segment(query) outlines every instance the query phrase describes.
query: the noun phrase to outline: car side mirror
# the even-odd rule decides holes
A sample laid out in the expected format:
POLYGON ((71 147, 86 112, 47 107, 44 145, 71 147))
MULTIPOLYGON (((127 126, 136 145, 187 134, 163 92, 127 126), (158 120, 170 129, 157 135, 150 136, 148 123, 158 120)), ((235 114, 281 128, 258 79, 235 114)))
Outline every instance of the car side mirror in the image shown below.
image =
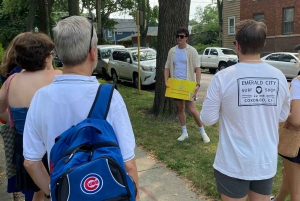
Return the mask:
POLYGON ((296 63, 298 62, 294 59, 291 59, 290 62, 292 63, 296 63))
POLYGON ((129 57, 128 59, 127 57, 126 62, 131 63, 131 61, 129 57))

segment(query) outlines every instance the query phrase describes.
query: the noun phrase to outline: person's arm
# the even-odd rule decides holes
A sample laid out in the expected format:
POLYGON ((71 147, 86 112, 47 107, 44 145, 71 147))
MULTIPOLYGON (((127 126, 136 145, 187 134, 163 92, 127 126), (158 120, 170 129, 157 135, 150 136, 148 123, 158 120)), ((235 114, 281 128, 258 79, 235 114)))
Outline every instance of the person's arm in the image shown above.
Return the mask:
POLYGON ((127 172, 134 181, 136 186, 137 193, 136 196, 136 200, 139 201, 139 186, 138 175, 136 163, 135 158, 132 159, 124 163, 125 165, 126 170, 127 172))
POLYGON ((168 79, 170 74, 170 72, 169 68, 165 68, 164 70, 164 74, 165 86, 168 87, 169 87, 168 83, 168 79))
POLYGON ((211 125, 215 124, 219 119, 219 116, 221 104, 221 85, 219 80, 217 76, 215 75, 211 81, 211 82, 208 88, 206 97, 204 101, 200 115, 200 119, 203 124, 208 126, 211 125))
POLYGON ((6 109, 5 112, 1 113, 0 114, 0 119, 1 119, 7 122, 9 119, 8 112, 6 109))
POLYGON ((5 112, 7 108, 6 101, 6 86, 7 82, 4 82, 4 83, 1 88, 0 91, 0 113, 1 113, 5 112))
POLYGON ((24 162, 24 166, 35 183, 46 195, 50 195, 50 191, 49 187, 50 183, 50 178, 48 173, 45 167, 42 162, 43 161, 30 161, 25 159, 24 162))
POLYGON ((300 101, 299 99, 297 100, 292 100, 291 107, 291 111, 288 117, 287 121, 293 125, 298 127, 299 125, 300 127, 300 101))
POLYGON ((201 69, 202 68, 198 67, 196 69, 195 67, 196 76, 196 80, 197 84, 194 91, 194 97, 196 97, 196 95, 200 87, 201 73, 201 69))

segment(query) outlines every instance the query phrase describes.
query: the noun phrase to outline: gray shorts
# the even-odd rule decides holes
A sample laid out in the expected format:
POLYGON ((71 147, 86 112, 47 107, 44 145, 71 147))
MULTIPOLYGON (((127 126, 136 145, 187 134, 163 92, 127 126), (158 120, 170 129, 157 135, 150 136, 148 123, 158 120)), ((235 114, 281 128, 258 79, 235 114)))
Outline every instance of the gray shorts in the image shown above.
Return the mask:
POLYGON ((216 170, 214 170, 214 175, 216 180, 218 192, 231 198, 241 198, 245 197, 248 193, 249 190, 262 195, 270 195, 272 190, 273 178, 273 177, 269 179, 263 180, 253 180, 253 181, 237 179, 237 178, 230 177, 216 170))

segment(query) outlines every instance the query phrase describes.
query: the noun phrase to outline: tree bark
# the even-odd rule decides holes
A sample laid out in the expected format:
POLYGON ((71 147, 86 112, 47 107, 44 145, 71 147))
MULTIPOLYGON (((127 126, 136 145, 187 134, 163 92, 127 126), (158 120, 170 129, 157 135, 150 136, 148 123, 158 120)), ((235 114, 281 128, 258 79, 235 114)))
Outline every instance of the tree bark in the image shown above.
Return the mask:
POLYGON ((46 0, 40 0, 39 2, 40 18, 40 26, 39 31, 44 33, 48 35, 50 38, 50 33, 49 16, 49 12, 48 1, 46 0))
POLYGON ((138 1, 139 7, 139 11, 143 12, 143 16, 142 23, 141 21, 139 22, 143 25, 140 25, 141 43, 141 46, 144 47, 146 47, 146 39, 148 31, 148 27, 150 19, 150 9, 149 0, 140 0, 138 1))
POLYGON ((30 0, 30 5, 28 15, 26 27, 26 31, 32 31, 34 29, 33 25, 35 20, 35 16, 38 2, 36 1, 38 0, 30 0))
POLYGON ((188 27, 189 16, 189 12, 191 0, 159 0, 159 20, 157 42, 157 50, 156 73, 156 80, 155 95, 153 107, 153 111, 156 116, 162 113, 166 115, 173 116, 177 115, 177 108, 173 99, 167 98, 166 99, 165 95, 164 69, 167 58, 168 53, 171 48, 176 45, 176 40, 175 36, 177 31, 179 27, 188 27))
POLYGON ((222 17, 223 9, 223 0, 217 0, 218 13, 219 25, 219 46, 222 47, 223 32, 222 28, 223 24, 223 15, 222 17))
POLYGON ((96 8, 97 24, 97 32, 98 40, 98 44, 99 46, 102 42, 103 38, 102 28, 101 9, 101 0, 97 0, 96 3, 96 8))
POLYGON ((79 12, 79 0, 68 0, 68 4, 69 16, 77 15, 81 14, 79 12))

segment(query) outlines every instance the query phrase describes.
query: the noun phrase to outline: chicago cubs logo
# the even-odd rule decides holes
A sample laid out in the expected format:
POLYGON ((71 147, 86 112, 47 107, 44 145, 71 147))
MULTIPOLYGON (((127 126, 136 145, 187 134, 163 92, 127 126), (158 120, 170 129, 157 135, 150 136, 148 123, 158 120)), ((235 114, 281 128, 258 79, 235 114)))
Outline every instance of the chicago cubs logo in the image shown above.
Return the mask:
POLYGON ((93 173, 86 175, 82 180, 80 186, 81 189, 84 193, 89 194, 94 194, 101 190, 103 186, 103 181, 102 177, 97 174, 93 173))

